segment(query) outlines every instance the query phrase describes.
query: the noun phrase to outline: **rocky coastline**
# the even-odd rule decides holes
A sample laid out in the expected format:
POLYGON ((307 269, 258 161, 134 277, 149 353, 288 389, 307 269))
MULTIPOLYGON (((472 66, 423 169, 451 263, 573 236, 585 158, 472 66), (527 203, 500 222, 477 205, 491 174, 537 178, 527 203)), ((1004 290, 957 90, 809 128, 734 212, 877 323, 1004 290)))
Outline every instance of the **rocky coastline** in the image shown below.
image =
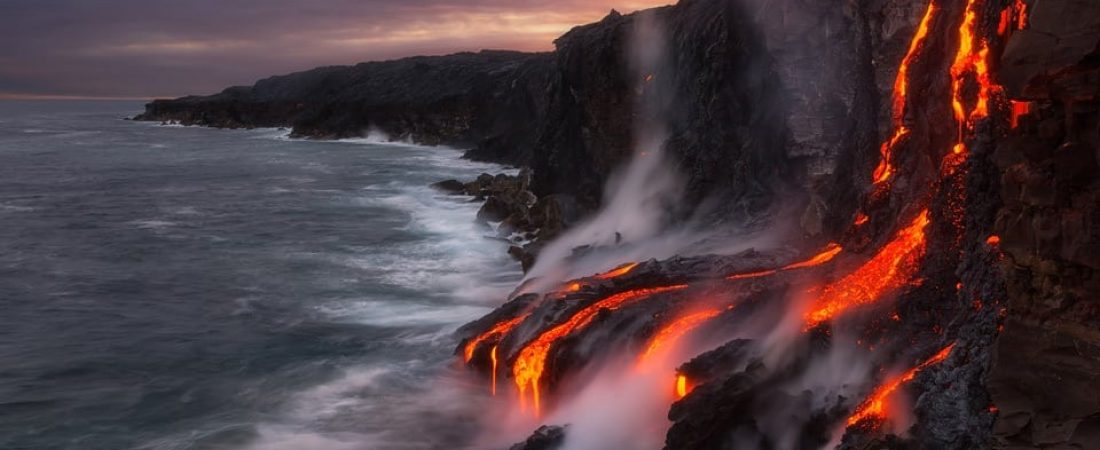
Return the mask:
MULTIPOLYGON (((825 1, 684 0, 676 5, 628 15, 613 12, 599 22, 575 28, 557 40, 552 53, 485 52, 321 69, 271 79, 211 96, 153 102, 138 119, 224 127, 285 126, 304 139, 352 137, 376 130, 390 137, 470 148, 467 157, 523 166, 519 174, 440 181, 434 189, 484 202, 476 217, 529 270, 542 247, 605 205, 605 183, 637 151, 637 99, 655 79, 669 92, 667 135, 662 148, 686 179, 682 204, 675 205, 675 217, 701 218, 717 228, 752 219, 797 221, 787 246, 726 254, 637 260, 610 272, 563 281, 558 290, 531 293, 518 290, 494 312, 458 330, 458 354, 473 376, 542 393, 545 409, 566 401, 568 381, 616 352, 638 351, 704 299, 717 299, 699 332, 728 338, 752 323, 781 323, 793 291, 854 302, 824 306, 821 321, 809 314, 780 359, 765 351, 768 336, 741 334, 680 362, 674 373, 692 384, 668 405, 665 449, 817 448, 830 443, 845 449, 1100 448, 1100 302, 1100 69, 1100 5, 1086 1, 976 0, 957 2, 911 0, 825 1), (805 381, 822 361, 849 349, 840 334, 848 335, 870 368, 865 380, 814 390, 805 381), (670 58, 651 72, 637 76, 627 56, 643 15, 663 26, 670 58), (891 430, 888 414, 861 411, 884 386, 911 396, 909 427, 891 430), (537 377, 523 371, 539 350, 537 377), (888 378, 899 368, 909 369, 897 384, 888 378)), ((559 449, 578 424, 547 423, 513 450, 559 449)))

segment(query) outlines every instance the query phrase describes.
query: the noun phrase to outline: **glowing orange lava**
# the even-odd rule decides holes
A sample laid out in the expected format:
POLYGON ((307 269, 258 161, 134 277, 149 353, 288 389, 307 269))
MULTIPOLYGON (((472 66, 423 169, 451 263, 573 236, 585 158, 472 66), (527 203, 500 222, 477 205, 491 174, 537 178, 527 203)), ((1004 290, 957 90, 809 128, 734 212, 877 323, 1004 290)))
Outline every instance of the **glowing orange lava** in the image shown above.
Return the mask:
POLYGON ((988 67, 989 49, 985 42, 977 37, 977 8, 978 0, 968 0, 963 20, 959 28, 959 47, 950 70, 952 81, 952 108, 959 128, 957 140, 954 150, 954 154, 963 154, 966 150, 964 143, 966 129, 971 122, 988 116, 988 102, 994 86, 991 80, 988 67), (967 112, 963 89, 968 74, 972 74, 979 85, 979 91, 973 107, 967 112))
POLYGON ((657 332, 650 340, 645 350, 639 358, 639 364, 643 363, 664 348, 674 345, 680 339, 685 335, 706 322, 720 314, 724 310, 720 309, 713 309, 692 313, 679 318, 657 332))
POLYGON ((862 213, 858 213, 854 223, 855 226, 860 226, 868 222, 869 221, 869 217, 865 214, 861 212, 862 213))
POLYGON ((1022 0, 1015 0, 1014 7, 1017 17, 1017 29, 1021 30, 1027 27, 1028 21, 1028 5, 1022 0))
POLYGON ((847 420, 847 425, 852 426, 864 420, 873 418, 881 420, 887 418, 888 402, 893 393, 903 384, 912 380, 921 371, 928 367, 942 362, 949 356, 955 345, 951 344, 929 359, 899 376, 889 380, 875 389, 871 396, 867 398, 847 420))
POLYGON ((781 271, 793 270, 817 266, 829 262, 844 250, 841 246, 835 243, 830 243, 822 252, 807 260, 793 263, 778 269, 771 269, 727 276, 727 280, 737 280, 755 278, 772 275, 781 271))
POLYGON ((930 222, 928 211, 924 209, 910 226, 902 230, 873 257, 853 272, 843 278, 824 287, 812 310, 806 314, 805 321, 807 330, 852 308, 872 303, 884 295, 908 283, 919 267, 919 261, 923 257, 925 246, 925 228, 930 222))
POLYGON ((994 246, 999 244, 1001 240, 999 236, 995 235, 992 235, 987 238, 986 243, 990 245, 994 246))
POLYGON ((619 277, 624 275, 630 272, 640 264, 638 263, 628 263, 610 271, 602 274, 596 275, 596 278, 603 280, 611 279, 619 277))
POLYGON ((687 395, 689 391, 688 386, 688 381, 686 376, 678 373, 676 380, 675 391, 677 399, 681 399, 687 395))
POLYGON ((628 304, 658 294, 685 289, 688 285, 674 285, 664 287, 637 289, 624 292, 605 298, 579 311, 564 322, 549 329, 527 344, 520 352, 513 367, 513 377, 519 391, 521 407, 525 407, 527 389, 531 388, 536 417, 540 412, 540 389, 539 384, 550 348, 557 341, 590 324, 601 310, 615 310, 628 304))
POLYGON ((893 102, 893 123, 895 130, 893 137, 882 144, 880 148, 880 161, 873 174, 873 184, 879 185, 889 180, 893 174, 892 156, 895 148, 910 131, 904 125, 904 117, 907 104, 907 97, 909 80, 908 75, 909 67, 915 58, 928 35, 931 21, 936 10, 934 2, 930 2, 914 36, 910 43, 909 48, 899 67, 897 76, 894 83, 893 102))
POLYGON ((497 374, 497 369, 498 363, 497 354, 498 346, 494 345, 491 350, 490 354, 491 362, 491 395, 496 396, 497 374))
POLYGON ((781 270, 792 270, 817 266, 829 262, 843 250, 841 246, 835 243, 830 243, 822 252, 807 260, 791 264, 782 268, 781 270))
POLYGON ((1031 102, 1011 101, 1012 108, 1011 112, 1010 121, 1011 127, 1014 129, 1019 126, 1019 119, 1031 112, 1031 102))
POLYGON ((468 341, 464 349, 464 359, 468 364, 472 359, 477 347, 482 343, 495 336, 500 336, 507 333, 529 316, 530 313, 496 324, 489 330, 468 341))

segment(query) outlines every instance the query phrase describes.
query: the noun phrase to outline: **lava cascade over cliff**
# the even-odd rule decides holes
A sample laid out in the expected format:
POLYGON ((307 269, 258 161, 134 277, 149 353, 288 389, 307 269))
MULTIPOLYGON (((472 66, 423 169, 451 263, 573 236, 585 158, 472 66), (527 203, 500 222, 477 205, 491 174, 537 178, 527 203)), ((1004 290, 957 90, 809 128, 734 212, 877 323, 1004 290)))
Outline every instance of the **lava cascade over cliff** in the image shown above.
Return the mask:
POLYGON ((913 385, 921 392, 937 389, 943 372, 954 371, 958 385, 942 395, 966 395, 962 412, 975 427, 990 425, 992 410, 985 395, 968 390, 976 370, 962 360, 978 357, 988 346, 1000 311, 999 280, 989 266, 999 253, 996 237, 990 237, 983 180, 985 141, 1015 126, 1022 109, 1009 101, 997 83, 996 58, 1014 29, 1026 27, 1026 3, 997 0, 932 0, 925 5, 898 65, 888 104, 889 128, 880 144, 874 170, 863 175, 867 186, 855 218, 831 245, 819 238, 807 241, 805 256, 753 251, 737 255, 628 263, 607 273, 564 283, 556 292, 531 296, 467 339, 460 351, 466 364, 484 369, 488 354, 494 393, 497 376, 510 376, 516 387, 515 405, 535 420, 553 416, 554 408, 568 401, 569 385, 584 384, 583 369, 628 353, 639 369, 663 353, 686 362, 667 375, 668 391, 674 393, 665 448, 803 448, 830 444, 853 448, 905 439, 926 443, 969 432, 964 426, 946 433, 936 419, 919 414, 912 437, 893 426, 904 421, 889 404, 913 385), (840 351, 853 351, 871 367, 856 386, 838 382, 799 394, 799 387, 824 385, 815 368, 840 351), (799 418, 779 432, 769 422, 800 407, 799 418))

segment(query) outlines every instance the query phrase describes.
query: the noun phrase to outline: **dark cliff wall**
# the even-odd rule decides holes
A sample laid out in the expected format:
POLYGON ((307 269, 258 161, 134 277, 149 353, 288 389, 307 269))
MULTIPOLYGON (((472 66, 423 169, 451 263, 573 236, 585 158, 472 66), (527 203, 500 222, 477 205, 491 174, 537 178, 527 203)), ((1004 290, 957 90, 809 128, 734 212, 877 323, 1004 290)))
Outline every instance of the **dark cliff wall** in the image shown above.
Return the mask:
POLYGON ((1100 4, 1088 1, 1043 2, 1033 2, 1028 28, 1011 36, 1002 59, 1001 75, 1009 95, 1020 101, 1030 101, 1030 113, 1021 117, 1017 129, 998 142, 994 159, 1001 170, 1001 195, 1005 205, 997 216, 996 229, 1007 257, 1002 265, 1008 279, 1008 306, 989 381, 992 398, 1001 412, 994 431, 998 448, 1100 448, 1100 226, 1100 4))

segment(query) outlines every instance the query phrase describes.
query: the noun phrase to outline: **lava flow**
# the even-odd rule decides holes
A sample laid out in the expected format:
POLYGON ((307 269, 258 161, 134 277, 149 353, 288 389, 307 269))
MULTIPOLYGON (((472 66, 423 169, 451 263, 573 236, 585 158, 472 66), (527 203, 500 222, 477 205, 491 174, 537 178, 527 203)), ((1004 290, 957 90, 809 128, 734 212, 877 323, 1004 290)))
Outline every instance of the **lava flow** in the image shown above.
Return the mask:
POLYGON ((471 361, 478 346, 485 341, 495 336, 501 336, 506 334, 512 329, 528 317, 528 313, 515 318, 496 324, 489 330, 471 339, 464 348, 464 360, 468 363, 471 361))
POLYGON ((676 380, 675 391, 677 399, 681 399, 687 395, 689 391, 688 386, 688 381, 686 376, 682 374, 678 374, 676 380))
POLYGON ((526 389, 531 388, 535 415, 540 413, 540 382, 549 350, 554 343, 591 323, 601 310, 615 310, 627 304, 658 294, 685 289, 688 285, 674 285, 664 287, 646 288, 627 291, 605 298, 581 310, 562 323, 549 329, 541 334, 522 349, 513 366, 513 377, 519 391, 522 408, 526 399, 526 389))
POLYGON ((911 224, 902 230, 872 258, 847 276, 824 287, 812 310, 805 317, 806 329, 812 328, 852 308, 871 303, 886 294, 908 283, 917 270, 925 248, 925 228, 930 222, 928 211, 924 209, 911 224))
POLYGON ((928 367, 942 362, 949 356, 955 345, 951 344, 929 359, 899 376, 889 380, 878 387, 873 391, 872 395, 867 398, 847 420, 847 425, 851 426, 868 419, 876 419, 881 420, 887 418, 887 402, 894 392, 903 384, 912 380, 921 371, 928 367))
POLYGON ((642 364, 663 349, 674 344, 685 335, 718 315, 724 310, 720 309, 712 309, 688 314, 679 318, 657 332, 650 340, 645 350, 641 355, 639 359, 639 364, 642 364))
POLYGON ((889 180, 894 171, 891 161, 894 149, 909 132, 908 128, 904 124, 904 118, 906 107, 909 80, 908 75, 910 66, 928 35, 931 20, 934 15, 935 5, 930 2, 914 36, 910 43, 907 53, 900 64, 894 86, 893 97, 893 123, 895 130, 893 137, 881 145, 880 152, 880 161, 873 174, 873 181, 875 185, 879 185, 889 180))
POLYGON ((952 106, 959 129, 957 143, 953 153, 960 154, 966 151, 964 142, 965 132, 971 122, 988 116, 988 102, 993 88, 987 64, 989 49, 985 42, 977 37, 977 8, 978 0, 968 0, 963 21, 959 29, 959 47, 950 70, 952 79, 952 106), (963 89, 968 74, 972 74, 979 86, 979 92, 973 106, 967 110, 963 89))
POLYGON ((638 263, 629 263, 602 274, 596 275, 597 279, 605 280, 612 279, 625 275, 630 272, 640 264, 638 263))
POLYGON ((829 262, 843 250, 841 246, 835 243, 830 243, 822 252, 807 260, 793 263, 778 269, 771 269, 747 273, 731 275, 725 278, 728 280, 737 280, 755 278, 772 275, 782 271, 806 268, 817 266, 829 262))

